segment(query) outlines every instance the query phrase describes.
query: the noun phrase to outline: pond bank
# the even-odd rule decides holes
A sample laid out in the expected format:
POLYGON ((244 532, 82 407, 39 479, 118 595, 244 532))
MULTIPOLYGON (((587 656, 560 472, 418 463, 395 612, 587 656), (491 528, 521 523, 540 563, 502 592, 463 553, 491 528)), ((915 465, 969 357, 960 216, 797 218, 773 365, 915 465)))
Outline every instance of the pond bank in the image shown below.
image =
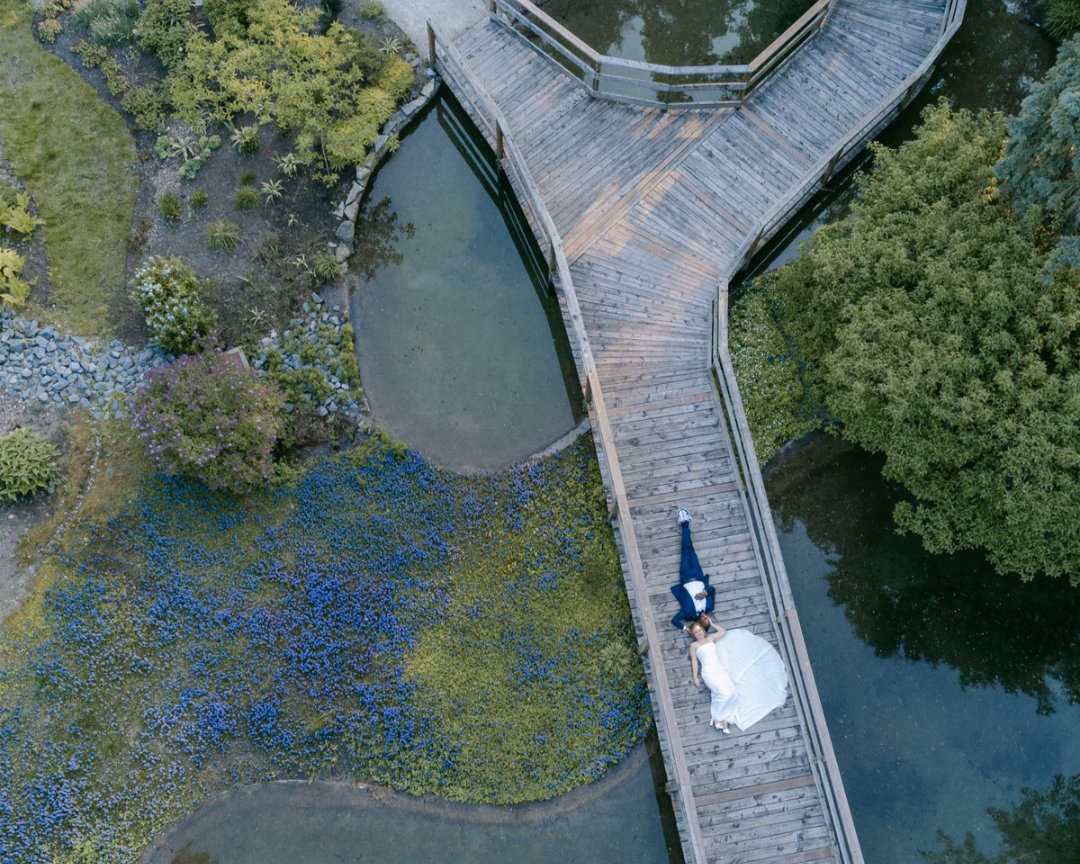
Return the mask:
POLYGON ((411 864, 463 860, 479 862, 503 860, 509 853, 518 864, 579 860, 602 864, 651 864, 668 860, 661 831, 657 830, 656 802, 649 780, 649 761, 645 744, 639 744, 625 761, 600 780, 551 801, 510 807, 469 805, 401 794, 377 785, 330 781, 323 782, 285 781, 244 787, 214 797, 155 841, 142 858, 143 864, 171 864, 204 853, 213 861, 234 864, 277 864, 288 861, 321 862, 406 860, 411 864))

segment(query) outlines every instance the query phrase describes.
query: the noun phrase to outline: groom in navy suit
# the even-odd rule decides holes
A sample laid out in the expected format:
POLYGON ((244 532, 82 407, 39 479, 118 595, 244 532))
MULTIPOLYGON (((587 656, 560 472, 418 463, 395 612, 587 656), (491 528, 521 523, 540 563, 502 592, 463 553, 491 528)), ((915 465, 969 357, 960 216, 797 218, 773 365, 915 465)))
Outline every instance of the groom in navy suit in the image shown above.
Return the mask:
POLYGON ((681 629, 687 621, 697 619, 702 613, 713 611, 715 599, 715 589, 709 585, 709 576, 704 574, 693 546, 689 525, 692 519, 687 509, 679 509, 678 519, 682 532, 680 571, 680 584, 671 587, 671 591, 680 605, 680 610, 672 619, 673 626, 681 629))

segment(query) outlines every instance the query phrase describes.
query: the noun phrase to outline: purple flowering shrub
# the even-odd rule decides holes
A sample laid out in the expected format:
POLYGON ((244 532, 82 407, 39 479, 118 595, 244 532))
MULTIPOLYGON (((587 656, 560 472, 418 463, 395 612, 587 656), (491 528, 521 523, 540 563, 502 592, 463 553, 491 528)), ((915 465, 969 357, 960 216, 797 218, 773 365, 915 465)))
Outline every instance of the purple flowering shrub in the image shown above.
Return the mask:
POLYGON ((367 447, 317 465, 296 484, 240 499, 179 478, 155 477, 119 516, 94 530, 92 540, 60 558, 36 619, 0 644, 0 862, 50 864, 88 843, 100 864, 134 863, 153 836, 201 800, 223 789, 274 778, 331 776, 378 780, 403 791, 502 803, 553 796, 595 778, 627 754, 649 724, 648 696, 639 662, 620 672, 600 657, 615 642, 634 653, 620 574, 594 566, 597 554, 615 555, 598 470, 588 440, 542 462, 493 476, 456 476, 376 437, 367 447))
POLYGON ((283 427, 284 401, 277 387, 242 364, 238 358, 209 345, 203 354, 182 356, 169 366, 157 366, 148 373, 146 385, 136 393, 132 426, 145 443, 150 458, 157 468, 168 475, 185 475, 199 479, 212 489, 246 492, 268 481, 273 468, 273 450, 283 427))

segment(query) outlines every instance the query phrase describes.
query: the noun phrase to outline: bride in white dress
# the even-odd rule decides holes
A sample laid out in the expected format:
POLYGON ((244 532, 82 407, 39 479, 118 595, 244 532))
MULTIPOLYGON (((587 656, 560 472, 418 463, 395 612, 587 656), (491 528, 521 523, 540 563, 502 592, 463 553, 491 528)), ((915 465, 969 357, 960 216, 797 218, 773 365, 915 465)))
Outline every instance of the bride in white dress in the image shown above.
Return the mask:
POLYGON ((689 647, 693 683, 700 688, 703 680, 711 692, 710 726, 728 734, 732 723, 744 730, 784 703, 787 697, 787 673, 779 654, 767 641, 744 629, 728 631, 720 628, 708 635, 700 623, 694 622, 687 629, 693 642, 689 647))

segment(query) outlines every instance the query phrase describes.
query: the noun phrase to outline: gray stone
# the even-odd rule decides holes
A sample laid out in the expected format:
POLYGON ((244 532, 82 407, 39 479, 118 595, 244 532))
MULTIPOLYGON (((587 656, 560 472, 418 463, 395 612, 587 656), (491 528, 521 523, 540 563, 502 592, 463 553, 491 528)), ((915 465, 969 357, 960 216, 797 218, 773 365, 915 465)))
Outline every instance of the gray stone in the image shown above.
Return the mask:
POLYGON ((355 233, 355 224, 350 220, 346 220, 341 223, 334 235, 340 240, 352 244, 355 233))
POLYGON ((340 262, 346 261, 351 255, 353 251, 352 243, 344 242, 338 245, 335 250, 335 257, 340 262))
MULTIPOLYGON (((354 182, 349 192, 345 203, 347 207, 355 202, 362 194, 365 188, 365 184, 358 182, 354 182)), ((365 179, 368 174, 365 173, 365 179)))
POLYGON ((406 116, 411 116, 426 104, 426 98, 422 97, 418 97, 403 106, 401 110, 406 116))
POLYGON ((346 206, 344 213, 346 219, 352 222, 355 222, 358 212, 360 204, 359 200, 355 200, 350 204, 346 206))
MULTIPOLYGON (((430 98, 434 91, 436 84, 434 80, 430 80, 421 90, 421 96, 425 99, 430 98)), ((429 70, 429 74, 434 75, 434 70, 429 70)))
POLYGON ((381 153, 382 148, 386 145, 388 138, 388 134, 380 134, 375 139, 372 146, 373 153, 381 153))
POLYGON ((35 394, 38 401, 46 405, 50 400, 49 394, 45 390, 40 390, 35 394))

